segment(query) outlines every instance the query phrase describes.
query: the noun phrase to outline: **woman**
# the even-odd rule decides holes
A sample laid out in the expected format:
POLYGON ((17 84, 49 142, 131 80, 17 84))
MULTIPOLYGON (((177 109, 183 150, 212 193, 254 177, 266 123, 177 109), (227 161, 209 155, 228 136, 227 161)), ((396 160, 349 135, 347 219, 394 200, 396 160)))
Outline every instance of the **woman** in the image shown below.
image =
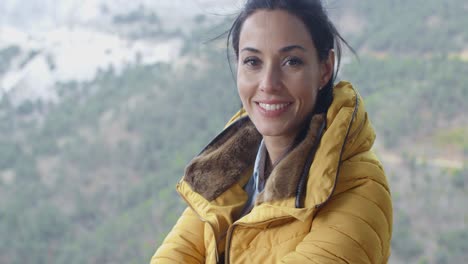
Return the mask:
POLYGON ((238 91, 243 107, 231 120, 226 128, 187 166, 185 175, 176 188, 188 206, 152 259, 151 263, 386 263, 389 256, 392 225, 392 211, 390 194, 382 166, 371 150, 375 136, 361 99, 350 83, 341 82, 334 86, 335 46, 339 65, 341 37, 329 20, 319 0, 249 0, 229 31, 237 61, 237 81, 238 91))

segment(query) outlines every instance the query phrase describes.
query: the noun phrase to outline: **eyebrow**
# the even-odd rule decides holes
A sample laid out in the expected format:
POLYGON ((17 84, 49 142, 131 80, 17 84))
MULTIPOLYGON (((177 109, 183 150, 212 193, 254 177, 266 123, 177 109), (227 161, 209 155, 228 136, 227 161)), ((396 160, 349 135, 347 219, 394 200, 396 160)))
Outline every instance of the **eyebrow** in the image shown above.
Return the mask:
MULTIPOLYGON (((278 52, 285 53, 295 49, 299 49, 305 52, 306 50, 303 46, 297 45, 290 45, 285 47, 284 47, 278 50, 280 51, 278 52)), ((246 47, 242 49, 241 52, 245 51, 249 51, 255 53, 261 53, 261 51, 257 49, 250 47, 246 47)))
POLYGON ((280 52, 285 53, 283 52, 288 52, 295 49, 299 49, 305 52, 306 50, 305 48, 299 45, 289 45, 291 46, 287 46, 280 49, 280 52))

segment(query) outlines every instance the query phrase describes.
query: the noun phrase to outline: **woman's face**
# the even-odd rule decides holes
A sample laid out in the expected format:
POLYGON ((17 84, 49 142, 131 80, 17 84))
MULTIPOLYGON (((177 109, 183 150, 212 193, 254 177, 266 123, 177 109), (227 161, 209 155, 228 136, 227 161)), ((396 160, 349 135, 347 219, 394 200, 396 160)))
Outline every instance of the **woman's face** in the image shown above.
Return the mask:
POLYGON ((333 68, 333 55, 332 51, 327 62, 320 62, 317 53, 315 46, 310 35, 302 21, 297 17, 283 10, 268 11, 259 9, 245 20, 240 34, 237 79, 238 92, 243 105, 257 129, 265 137, 285 137, 291 139, 295 137, 308 115, 313 111, 319 89, 327 83, 331 76, 333 68))

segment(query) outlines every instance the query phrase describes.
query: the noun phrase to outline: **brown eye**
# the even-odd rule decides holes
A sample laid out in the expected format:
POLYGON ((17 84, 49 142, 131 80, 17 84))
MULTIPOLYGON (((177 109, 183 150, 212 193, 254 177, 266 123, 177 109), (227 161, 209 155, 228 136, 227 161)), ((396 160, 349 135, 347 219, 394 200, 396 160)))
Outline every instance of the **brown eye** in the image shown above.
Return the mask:
POLYGON ((303 62, 300 58, 296 57, 289 57, 291 58, 287 58, 283 65, 295 66, 299 66, 303 64, 303 62))
POLYGON ((243 64, 248 66, 255 67, 261 64, 260 60, 257 58, 253 57, 249 57, 245 59, 244 58, 243 64))

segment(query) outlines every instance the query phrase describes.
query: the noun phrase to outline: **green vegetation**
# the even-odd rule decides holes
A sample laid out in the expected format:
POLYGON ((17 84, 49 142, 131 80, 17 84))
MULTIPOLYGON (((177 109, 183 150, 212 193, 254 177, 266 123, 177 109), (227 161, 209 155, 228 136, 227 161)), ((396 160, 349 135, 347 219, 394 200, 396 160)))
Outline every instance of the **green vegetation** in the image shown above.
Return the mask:
POLYGON ((453 60, 446 57, 438 56, 425 59, 415 56, 406 56, 402 57, 392 56, 386 59, 377 59, 365 54, 359 61, 343 66, 343 78, 351 79, 364 97, 367 108, 376 127, 382 129, 384 141, 387 147, 397 146, 400 137, 408 137, 408 133, 401 133, 401 131, 410 131, 412 136, 429 135, 447 124, 438 124, 437 120, 449 120, 461 114, 463 109, 468 109, 467 97, 468 99, 468 76, 463 72, 468 72, 468 63, 458 60, 453 60))
POLYGON ((416 240, 413 235, 411 220, 407 214, 403 211, 399 210, 395 210, 393 237, 391 245, 393 251, 394 251, 400 256, 407 260, 413 260, 419 256, 423 253, 423 249, 421 243, 416 240))
POLYGON ((93 81, 86 83, 63 83, 59 85, 60 103, 55 105, 43 105, 39 102, 26 102, 16 107, 11 105, 7 96, 3 98, 0 107, 1 129, 11 137, 0 141, 0 177, 13 170, 13 181, 6 181, 0 178, 0 220, 0 263, 141 263, 147 262, 171 225, 175 222, 183 207, 175 192, 175 182, 182 176, 185 165, 223 126, 239 105, 234 82, 224 58, 224 50, 205 45, 190 43, 186 57, 204 54, 213 58, 200 69, 191 63, 179 66, 169 64, 131 65, 118 76, 112 68, 101 72, 93 81), (43 117, 39 121, 33 116, 43 112, 43 117), (216 79, 208 73, 217 71, 216 79), (14 198, 21 192, 21 201, 14 198))
POLYGON ((435 136, 435 138, 436 142, 442 146, 446 146, 447 145, 457 147, 463 150, 465 156, 467 156, 468 154, 468 127, 459 127, 451 130, 446 131, 442 131, 435 136))
POLYGON ((468 33, 463 25, 468 24, 467 9, 465 2, 458 0, 439 1, 433 0, 428 1, 424 0, 403 1, 399 0, 391 1, 352 0, 333 5, 334 9, 341 4, 353 9, 357 17, 363 20, 364 28, 359 34, 351 35, 350 39, 358 49, 367 49, 392 54, 400 54, 404 55, 411 54, 421 55, 436 54, 446 54, 467 49, 468 33))
POLYGON ((439 249, 436 256, 437 260, 437 263, 445 264, 446 263, 463 263, 466 259, 466 253, 468 250, 468 229, 462 229, 460 230, 455 230, 442 234, 438 240, 439 249))

